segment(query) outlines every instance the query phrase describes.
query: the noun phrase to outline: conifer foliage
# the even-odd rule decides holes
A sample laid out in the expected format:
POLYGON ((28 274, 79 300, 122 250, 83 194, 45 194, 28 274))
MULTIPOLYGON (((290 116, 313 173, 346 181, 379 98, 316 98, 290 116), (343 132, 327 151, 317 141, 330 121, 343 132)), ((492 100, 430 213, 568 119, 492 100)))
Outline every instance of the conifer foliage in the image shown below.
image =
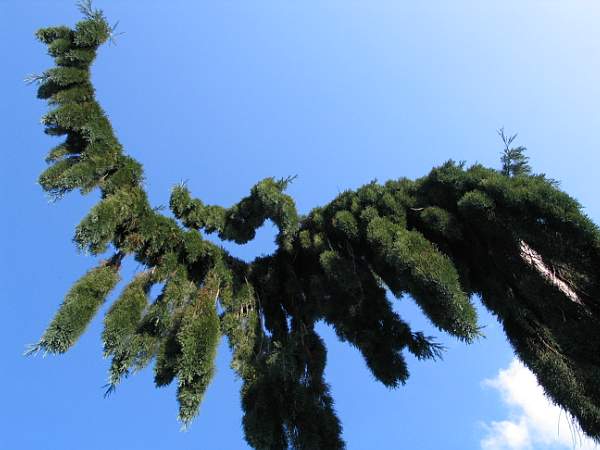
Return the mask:
POLYGON ((176 380, 181 422, 188 424, 196 414, 214 371, 214 359, 220 337, 225 335, 233 354, 232 366, 242 381, 243 426, 248 444, 257 449, 344 449, 340 425, 325 378, 326 348, 314 327, 320 319, 331 325, 340 339, 359 349, 376 379, 392 388, 405 383, 409 375, 405 351, 423 359, 440 357, 442 349, 433 339, 411 328, 393 309, 387 291, 399 298, 408 294, 438 328, 468 343, 480 335, 472 299, 476 295, 497 316, 518 356, 534 372, 550 398, 574 417, 586 433, 600 441, 600 332, 600 230, 581 212, 581 206, 543 175, 531 175, 522 148, 511 149, 512 138, 507 138, 502 170, 447 162, 416 181, 403 178, 344 192, 328 204, 300 217, 292 198, 284 192, 291 179, 264 179, 254 186, 247 197, 229 208, 204 204, 183 185, 174 187, 169 203, 174 219, 152 208, 144 191, 142 166, 124 152, 94 94, 89 72, 98 48, 115 34, 102 12, 82 3, 83 19, 73 28, 63 26, 41 29, 36 33, 57 65, 31 80, 39 82, 38 97, 47 100, 52 109, 42 118, 46 133, 66 138, 46 156, 49 166, 38 179, 44 190, 56 198, 78 188, 83 194, 100 188, 102 198, 76 228, 74 242, 89 253, 112 255, 76 282, 34 350, 60 354, 72 347, 119 280, 120 260, 129 256, 144 266, 116 298, 104 320, 104 354, 111 359, 109 392, 125 377, 155 361, 155 384, 162 387, 176 380), (247 263, 234 258, 222 248, 204 239, 200 231, 240 244, 249 242, 266 219, 274 222, 279 230, 276 252, 247 263), (154 299, 150 294, 155 285, 163 288, 154 299))

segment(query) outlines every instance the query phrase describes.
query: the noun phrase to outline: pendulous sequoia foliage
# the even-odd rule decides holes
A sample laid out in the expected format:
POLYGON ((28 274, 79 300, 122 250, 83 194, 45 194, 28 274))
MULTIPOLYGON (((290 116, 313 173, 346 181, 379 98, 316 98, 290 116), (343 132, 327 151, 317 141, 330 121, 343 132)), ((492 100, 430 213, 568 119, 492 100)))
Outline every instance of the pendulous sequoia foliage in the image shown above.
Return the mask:
POLYGON ((77 227, 73 241, 91 254, 114 253, 74 284, 50 325, 32 351, 65 353, 76 341, 118 281, 121 259, 131 256, 145 268, 122 291, 104 318, 104 354, 111 359, 109 392, 127 375, 155 361, 155 384, 162 387, 176 380, 181 422, 188 424, 195 416, 214 371, 214 359, 220 336, 225 335, 233 353, 232 366, 242 381, 243 426, 248 444, 257 449, 342 450, 341 426, 325 379, 326 347, 315 331, 316 321, 325 320, 339 336, 359 350, 376 379, 391 388, 405 383, 409 375, 404 355, 407 351, 419 358, 439 358, 442 349, 430 338, 413 329, 392 309, 387 290, 398 298, 408 293, 438 328, 468 343, 480 335, 472 297, 477 295, 500 321, 519 358, 534 372, 550 398, 575 418, 587 434, 600 442, 600 273, 600 231, 581 211, 581 206, 543 175, 531 175, 521 148, 511 149, 507 138, 502 171, 476 165, 469 167, 449 161, 418 180, 399 179, 344 192, 330 203, 301 217, 285 190, 291 180, 267 178, 254 186, 247 197, 229 208, 204 204, 181 185, 173 189, 169 206, 175 218, 162 215, 151 207, 143 187, 142 165, 125 154, 95 96, 89 72, 99 46, 111 38, 112 30, 101 11, 93 10, 89 2, 80 6, 85 17, 73 29, 64 26, 39 29, 36 37, 46 45, 57 66, 34 78, 39 84, 38 95, 53 107, 43 118, 46 134, 65 136, 65 141, 48 153, 49 168, 38 178, 43 189, 56 198, 78 188, 84 194, 99 187, 102 198, 77 227), (276 252, 248 263, 235 259, 222 248, 202 238, 200 231, 240 244, 248 243, 265 220, 272 220, 279 229, 276 252), (155 284, 163 287, 159 295, 151 299, 150 292, 155 284))

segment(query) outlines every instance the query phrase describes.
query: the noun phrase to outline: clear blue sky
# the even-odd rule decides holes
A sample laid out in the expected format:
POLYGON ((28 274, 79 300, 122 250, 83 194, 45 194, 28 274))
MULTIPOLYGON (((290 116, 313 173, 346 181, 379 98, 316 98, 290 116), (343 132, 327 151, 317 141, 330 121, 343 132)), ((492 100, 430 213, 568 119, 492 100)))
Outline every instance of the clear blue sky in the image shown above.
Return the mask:
MULTIPOLYGON (((562 188, 582 202, 593 221, 600 222, 598 171, 600 164, 600 6, 594 1, 431 1, 425 2, 336 0, 208 1, 95 1, 124 33, 116 46, 103 46, 92 72, 98 95, 127 151, 143 163, 152 204, 167 204, 170 187, 185 179, 194 195, 208 202, 229 205, 246 195, 253 184, 266 176, 299 175, 290 189, 302 213, 331 199, 341 191, 378 179, 418 177, 449 158, 498 166, 501 146, 495 129, 519 132, 519 143, 528 146, 533 168, 561 181, 562 188)), ((74 194, 50 205, 35 180, 44 167, 44 155, 56 142, 43 134, 39 119, 47 107, 22 80, 28 74, 50 68, 51 61, 32 33, 45 25, 74 24, 79 17, 73 1, 0 0, 2 158, 0 184, 2 205, 0 270, 3 311, 0 328, 2 396, 0 450, 187 449, 244 450, 237 382, 228 366, 230 357, 224 344, 220 349, 217 374, 197 419, 186 434, 179 431, 174 388, 154 389, 151 368, 130 378, 107 400, 102 396, 108 362, 101 357, 101 313, 74 349, 62 357, 22 358, 25 345, 38 339, 72 282, 95 263, 94 258, 78 254, 71 240, 74 228, 99 196, 74 194)), ((482 311, 480 318, 488 337, 468 347, 435 331, 406 297, 395 304, 414 327, 439 336, 448 349, 442 363, 410 361, 412 375, 406 386, 391 392, 374 381, 357 351, 337 342, 329 328, 320 327, 329 347, 327 378, 331 385, 349 450, 477 450, 485 433, 481 423, 504 419, 508 413, 497 392, 482 387, 481 380, 494 377, 513 356, 494 318, 482 311)), ((243 247, 228 246, 234 254, 247 258, 272 251, 274 230, 266 225, 255 242, 243 247)))

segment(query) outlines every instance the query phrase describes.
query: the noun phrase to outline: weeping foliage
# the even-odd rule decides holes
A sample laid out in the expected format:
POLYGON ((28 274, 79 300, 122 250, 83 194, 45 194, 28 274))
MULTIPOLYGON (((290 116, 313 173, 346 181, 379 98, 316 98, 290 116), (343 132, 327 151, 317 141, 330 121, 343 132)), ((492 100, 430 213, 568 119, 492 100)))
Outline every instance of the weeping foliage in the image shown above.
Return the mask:
POLYGON ((117 299, 112 305, 105 317, 104 322, 104 330, 102 336, 104 344, 104 349, 105 357, 128 348, 132 337, 148 303, 147 297, 151 284, 151 274, 145 271, 132 280, 125 288, 117 299))
POLYGON ((195 417, 214 372, 215 353, 221 335, 226 336, 233 355, 231 365, 242 381, 243 425, 247 442, 256 449, 343 449, 342 431, 324 375, 326 349, 314 326, 321 319, 333 327, 338 337, 358 349, 376 379, 390 388, 404 384, 409 378, 406 351, 420 359, 439 358, 443 349, 434 339, 414 330, 393 309, 387 290, 399 299, 409 295, 437 328, 469 344, 481 334, 471 300, 476 294, 501 323, 518 356, 534 372, 548 395, 578 421, 585 433, 600 441, 600 336, 597 332, 600 319, 600 231, 582 212, 581 206, 543 175, 531 175, 523 147, 511 148, 513 138, 506 138, 501 170, 448 162, 419 179, 370 183, 356 190, 343 192, 329 203, 301 217, 285 190, 292 179, 266 178, 255 185, 248 196, 228 208, 202 203, 184 185, 173 188, 169 205, 175 218, 163 216, 149 204, 144 188, 141 164, 125 154, 96 98, 89 71, 98 47, 114 33, 102 14, 86 2, 80 6, 85 18, 74 27, 50 27, 37 32, 57 66, 38 76, 38 97, 47 100, 52 109, 42 119, 47 134, 65 137, 65 141, 51 150, 46 159, 49 165, 38 180, 45 191, 55 198, 78 188, 83 194, 99 187, 102 198, 76 228, 74 240, 81 249, 97 255, 113 249, 116 255, 76 281, 35 349, 62 354, 75 343, 118 280, 119 262, 128 255, 143 266, 143 271, 128 282, 105 316, 103 338, 105 356, 110 358, 109 392, 125 377, 155 360, 155 384, 162 387, 176 380, 179 417, 185 426, 195 417), (256 231, 268 218, 279 228, 276 252, 247 263, 234 258, 223 249, 203 239, 201 232, 218 234, 221 239, 243 244, 253 239, 256 231), (163 286, 156 298, 150 298, 151 287, 163 286))
POLYGON ((177 362, 177 371, 178 383, 177 396, 180 407, 179 418, 185 424, 189 423, 196 414, 204 394, 214 374, 214 363, 220 335, 219 317, 216 311, 216 302, 219 295, 220 281, 216 273, 211 272, 206 277, 203 285, 198 291, 195 298, 183 311, 180 325, 176 335, 176 341, 179 347, 180 355, 177 362))
POLYGON ((57 313, 38 343, 36 348, 52 353, 63 353, 73 346, 77 339, 81 336, 109 293, 115 286, 119 280, 118 269, 114 264, 104 264, 87 273, 75 283, 67 294, 57 313))

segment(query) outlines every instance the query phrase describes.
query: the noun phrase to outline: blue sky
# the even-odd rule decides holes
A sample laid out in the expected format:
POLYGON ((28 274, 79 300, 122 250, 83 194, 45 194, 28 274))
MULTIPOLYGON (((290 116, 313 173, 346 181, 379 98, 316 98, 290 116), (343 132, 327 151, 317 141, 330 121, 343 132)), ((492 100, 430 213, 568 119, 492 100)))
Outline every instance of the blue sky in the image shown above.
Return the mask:
MULTIPOLYGON (((144 164, 152 204, 167 204, 170 187, 183 180, 205 202, 230 205, 248 193, 251 186, 263 177, 299 175, 289 190, 302 213, 326 202, 345 189, 357 187, 372 180, 420 176, 449 158, 498 167, 501 147, 496 128, 519 133, 519 143, 527 146, 534 169, 561 181, 562 188, 578 199, 595 222, 600 222, 597 176, 600 120, 600 5, 591 1, 433 1, 425 2, 333 0, 327 1, 95 1, 124 32, 116 46, 103 46, 92 72, 98 95, 127 151, 144 164)), ((189 432, 180 433, 173 387, 156 390, 149 369, 127 380, 109 400, 102 397, 108 361, 101 359, 101 314, 75 347, 63 357, 22 358, 25 345, 38 339, 72 282, 95 263, 94 258, 78 254, 71 240, 74 228, 99 196, 72 194, 56 204, 49 203, 35 180, 44 167, 43 157, 55 141, 43 134, 39 119, 47 108, 22 81, 27 74, 43 71, 52 64, 43 46, 34 40, 33 31, 46 25, 73 24, 79 17, 73 1, 0 0, 0 30, 3 142, 0 188, 3 210, 0 270, 5 308, 0 329, 3 393, 1 450, 166 449, 245 450, 240 423, 239 385, 230 369, 226 345, 220 347, 217 375, 189 432)), ((541 439, 534 414, 507 380, 510 374, 522 375, 495 319, 481 310, 486 338, 468 347, 435 331, 408 298, 395 301, 397 309, 415 328, 437 336, 449 348, 442 363, 410 361, 411 376, 407 385, 392 392, 375 382, 357 351, 339 342, 326 326, 320 328, 329 348, 328 376, 349 450, 520 449, 571 448, 566 443, 541 439), (521 425, 523 416, 530 440, 499 441, 503 422, 521 425)), ((248 259, 273 250, 274 229, 267 225, 259 232, 256 241, 243 247, 227 246, 234 254, 248 259)))

